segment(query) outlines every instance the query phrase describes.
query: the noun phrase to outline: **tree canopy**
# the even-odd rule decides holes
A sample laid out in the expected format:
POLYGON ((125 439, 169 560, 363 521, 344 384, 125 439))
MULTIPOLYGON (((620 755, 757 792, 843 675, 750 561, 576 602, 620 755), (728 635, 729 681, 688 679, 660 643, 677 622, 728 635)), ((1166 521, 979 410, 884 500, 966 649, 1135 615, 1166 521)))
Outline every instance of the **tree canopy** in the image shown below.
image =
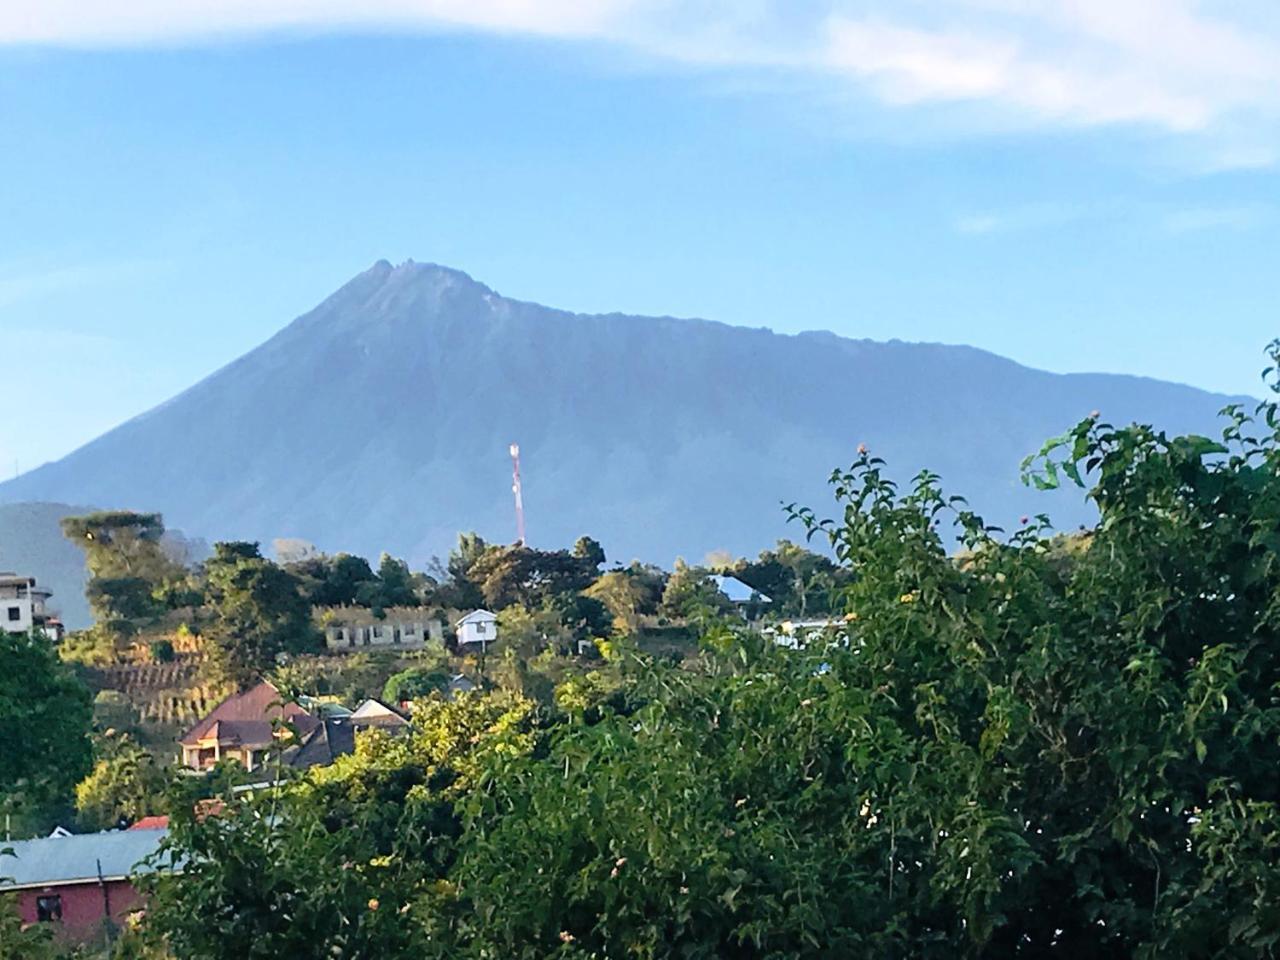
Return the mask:
POLYGON ((70 801, 75 784, 87 773, 93 757, 89 737, 92 719, 92 698, 86 686, 58 659, 51 644, 41 636, 0 632, 0 717, 4 720, 0 733, 0 802, 4 811, 35 818, 42 812, 70 801))
MULTIPOLYGON (((795 508, 795 518, 829 543, 839 569, 838 626, 789 650, 741 627, 710 621, 700 660, 682 667, 630 658, 609 684, 574 678, 548 707, 503 692, 432 703, 412 739, 365 738, 354 755, 280 795, 237 799, 222 820, 184 820, 174 834, 175 850, 201 854, 181 880, 161 881, 151 923, 186 958, 244 955, 508 958, 1038 957, 1175 958, 1272 956, 1280 939, 1280 704, 1274 695, 1280 676, 1280 409, 1268 403, 1253 417, 1231 408, 1221 441, 1087 419, 1026 464, 1028 481, 1043 486, 1079 479, 1100 513, 1096 530, 1065 542, 1039 517, 1006 535, 987 526, 926 471, 901 491, 870 452, 833 477, 839 520, 795 508)), ((703 572, 688 567, 672 576, 671 602, 698 602, 703 572)))

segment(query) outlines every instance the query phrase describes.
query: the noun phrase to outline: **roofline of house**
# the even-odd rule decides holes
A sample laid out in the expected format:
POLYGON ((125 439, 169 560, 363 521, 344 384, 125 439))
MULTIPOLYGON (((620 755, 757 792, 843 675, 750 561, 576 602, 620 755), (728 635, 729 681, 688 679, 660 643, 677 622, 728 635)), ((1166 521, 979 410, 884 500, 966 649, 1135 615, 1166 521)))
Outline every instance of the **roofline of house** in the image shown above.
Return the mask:
POLYGON ((69 879, 38 881, 15 883, 6 882, 0 885, 0 894, 25 891, 29 890, 80 885, 88 883, 104 883, 126 881, 130 879, 130 874, 105 876, 100 878, 96 875, 69 879))

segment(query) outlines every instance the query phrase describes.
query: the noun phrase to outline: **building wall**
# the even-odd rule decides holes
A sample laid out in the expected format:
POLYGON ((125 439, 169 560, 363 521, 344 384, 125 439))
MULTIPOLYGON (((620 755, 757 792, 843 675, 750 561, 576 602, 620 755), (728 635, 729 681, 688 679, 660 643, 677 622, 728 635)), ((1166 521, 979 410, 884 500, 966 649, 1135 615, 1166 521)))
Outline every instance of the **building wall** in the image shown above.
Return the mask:
POLYGON ((389 619, 378 623, 355 625, 333 624, 325 628, 327 646, 332 652, 343 653, 375 648, 406 649, 420 649, 428 645, 442 646, 443 641, 442 628, 438 621, 402 621, 389 619))
POLYGON ((0 603, 0 628, 11 633, 26 633, 30 631, 33 625, 35 612, 32 600, 28 598, 1 598, 0 603), (14 611, 18 613, 14 618, 14 611))
MULTIPOLYGON (((62 920, 53 924, 60 939, 79 943, 88 942, 103 934, 102 924, 107 915, 104 903, 104 891, 97 881, 48 888, 25 890, 18 894, 18 906, 20 917, 25 924, 38 922, 37 898, 52 894, 60 895, 62 904, 62 920)), ((110 906, 110 917, 116 925, 123 926, 129 914, 143 907, 143 898, 127 880, 107 881, 105 893, 110 906)))
POLYGON ((459 644, 492 644, 497 638, 497 625, 496 620, 483 620, 464 623, 459 628, 457 638, 459 644))

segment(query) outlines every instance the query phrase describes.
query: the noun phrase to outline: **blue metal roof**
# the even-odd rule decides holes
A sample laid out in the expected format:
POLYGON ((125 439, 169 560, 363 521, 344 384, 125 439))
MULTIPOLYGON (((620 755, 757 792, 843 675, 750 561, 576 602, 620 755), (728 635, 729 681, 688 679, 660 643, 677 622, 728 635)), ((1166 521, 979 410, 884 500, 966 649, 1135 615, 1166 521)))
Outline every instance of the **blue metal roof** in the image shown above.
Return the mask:
POLYGON ((0 850, 11 848, 15 856, 0 856, 0 893, 9 890, 98 880, 99 874, 106 879, 118 879, 129 875, 139 863, 157 851, 168 830, 159 829, 114 831, 8 842, 0 841, 0 850))
POLYGON ((770 598, 757 592, 753 588, 731 575, 713 575, 710 579, 714 582, 719 590, 726 595, 731 602, 738 603, 745 603, 751 600, 753 596, 758 596, 760 601, 767 603, 772 602, 770 598))

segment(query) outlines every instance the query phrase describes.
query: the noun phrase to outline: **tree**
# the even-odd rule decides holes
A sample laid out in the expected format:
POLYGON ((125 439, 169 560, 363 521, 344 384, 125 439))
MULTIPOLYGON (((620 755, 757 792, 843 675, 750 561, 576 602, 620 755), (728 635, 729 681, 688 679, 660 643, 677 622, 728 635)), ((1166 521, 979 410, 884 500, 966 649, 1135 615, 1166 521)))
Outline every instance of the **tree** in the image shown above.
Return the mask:
POLYGON ((468 571, 468 576, 480 584, 485 604, 496 611, 516 603, 530 610, 537 608, 549 597, 576 593, 589 585, 595 577, 594 569, 589 560, 573 556, 569 551, 542 551, 519 545, 487 551, 468 571))
POLYGON ((51 645, 42 637, 0 632, 0 715, 4 720, 0 744, 0 803, 6 812, 15 813, 36 824, 48 810, 68 800, 76 783, 87 773, 93 756, 88 737, 92 719, 92 701, 89 691, 70 670, 59 661, 51 645))
POLYGON ((669 617, 680 619, 702 619, 724 615, 730 611, 731 604, 704 568, 690 566, 682 559, 677 558, 673 572, 668 580, 662 598, 661 611, 669 617))
POLYGON ((828 558, 784 539, 778 541, 775 547, 761 552, 756 561, 740 560, 730 567, 730 572, 744 583, 773 601, 771 609, 777 613, 788 616, 824 615, 830 612, 832 598, 849 578, 848 572, 841 570, 828 558))
POLYGON ((582 536, 575 542, 572 552, 574 557, 581 560, 595 571, 606 562, 605 552, 599 542, 588 536, 582 536))
POLYGON ((106 620, 117 620, 126 622, 153 620, 163 612, 163 607, 152 594, 152 584, 142 577, 129 577, 109 578, 93 577, 86 586, 86 596, 91 606, 99 617, 106 620))
POLYGON ((380 598, 382 607, 413 606, 419 602, 412 574, 406 562, 383 552, 377 573, 381 589, 380 598))
POLYGON ((634 635, 642 624, 640 611, 644 600, 644 590, 638 579, 621 570, 613 570, 603 574, 584 592, 584 596, 595 599, 603 603, 613 618, 613 630, 620 635, 634 635))
POLYGON ((306 652, 319 646, 318 633, 311 622, 309 605, 303 595, 299 579, 261 556, 255 543, 217 543, 214 556, 205 564, 210 601, 215 617, 206 634, 214 667, 221 678, 244 688, 262 675, 276 663, 280 654, 306 652))
POLYGON ((125 511, 110 511, 62 519, 61 524, 65 536, 84 550, 90 575, 85 594, 96 617, 108 630, 122 638, 135 633, 138 626, 154 620, 165 611, 168 584, 185 580, 186 569, 177 558, 182 555, 175 546, 186 541, 167 536, 161 515, 153 513, 142 514, 125 511))
POLYGON ((393 738, 373 730, 357 739, 355 753, 314 772, 282 795, 274 791, 228 795, 222 815, 200 819, 187 808, 173 811, 168 850, 179 855, 196 850, 179 876, 155 876, 148 910, 149 936, 185 960, 221 960, 226 957, 438 957, 454 938, 449 929, 459 910, 459 893, 450 879, 465 818, 458 803, 490 772, 489 761, 505 762, 533 747, 533 706, 519 697, 500 693, 420 702, 410 734, 393 738), (287 821, 275 814, 287 805, 287 821))
MULTIPOLYGON (((221 824, 182 822, 172 842, 190 861, 184 880, 163 886, 152 913, 156 933, 192 960, 230 954, 587 960, 592 957, 703 958, 947 957, 1184 960, 1273 957, 1280 942, 1280 699, 1280 404, 1266 403, 1253 414, 1229 407, 1221 440, 1087 420, 1050 442, 1024 469, 1033 486, 1081 483, 1100 517, 1090 535, 1062 540, 1038 517, 1007 536, 986 524, 926 470, 903 490, 888 479, 884 462, 866 452, 834 476, 836 521, 793 510, 812 535, 826 538, 846 580, 839 596, 840 626, 791 650, 730 622, 710 624, 698 663, 682 667, 635 658, 619 666, 618 685, 562 683, 562 710, 513 708, 485 695, 429 705, 425 725, 407 739, 378 738, 280 795, 244 799, 221 824)), ((696 595, 702 574, 681 564, 668 589, 696 595)))
POLYGON ((161 515, 154 513, 143 514, 126 511, 107 511, 76 517, 66 517, 61 522, 63 534, 86 552, 86 564, 94 577, 142 577, 158 583, 174 567, 160 548, 165 529, 161 515))
POLYGON ((382 694, 383 700, 392 704, 421 699, 434 692, 442 691, 447 687, 449 680, 447 673, 437 667, 412 667, 393 675, 387 681, 382 694))
POLYGON ((117 735, 101 738, 106 747, 87 777, 75 787, 77 816, 82 827, 90 831, 112 829, 123 823, 131 823, 145 816, 165 813, 169 777, 152 756, 127 737, 117 735))

